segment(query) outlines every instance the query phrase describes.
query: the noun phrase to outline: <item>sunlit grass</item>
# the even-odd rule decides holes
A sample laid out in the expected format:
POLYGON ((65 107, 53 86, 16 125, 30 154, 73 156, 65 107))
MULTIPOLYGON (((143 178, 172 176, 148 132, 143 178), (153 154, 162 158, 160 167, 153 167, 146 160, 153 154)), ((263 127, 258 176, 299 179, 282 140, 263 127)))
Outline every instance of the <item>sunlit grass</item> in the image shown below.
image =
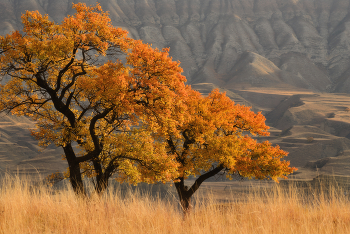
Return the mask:
POLYGON ((199 201, 190 214, 184 217, 177 203, 131 192, 122 196, 120 192, 112 190, 100 197, 92 195, 87 199, 77 198, 72 190, 68 188, 56 191, 44 186, 33 186, 26 180, 8 177, 2 183, 3 185, 0 192, 0 233, 123 233, 248 233, 350 233, 350 203, 348 197, 333 187, 330 192, 317 191, 305 193, 298 189, 282 189, 277 187, 271 190, 262 190, 250 193, 245 201, 240 201, 229 203, 218 203, 214 198, 206 199, 206 203, 199 201))

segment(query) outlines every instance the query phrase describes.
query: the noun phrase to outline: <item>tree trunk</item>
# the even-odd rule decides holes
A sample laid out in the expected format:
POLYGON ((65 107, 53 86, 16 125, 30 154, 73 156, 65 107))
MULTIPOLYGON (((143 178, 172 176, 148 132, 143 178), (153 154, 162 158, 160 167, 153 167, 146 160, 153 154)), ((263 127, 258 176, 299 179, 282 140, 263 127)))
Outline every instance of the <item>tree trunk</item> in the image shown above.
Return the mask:
POLYGON ((183 179, 179 182, 174 183, 180 200, 180 204, 183 210, 184 214, 185 215, 189 214, 192 206, 191 205, 191 197, 193 194, 188 191, 188 187, 186 186, 184 186, 184 182, 183 179))
POLYGON ((107 173, 105 172, 104 174, 103 172, 100 160, 97 158, 96 158, 91 161, 93 161, 94 169, 96 173, 96 182, 94 186, 95 186, 95 191, 97 194, 101 194, 107 189, 108 185, 108 181, 109 177, 107 173))
POLYGON ((180 198, 180 203, 184 212, 185 215, 188 215, 190 212, 192 207, 191 202, 191 197, 186 197, 184 196, 180 198))
POLYGON ((184 185, 184 177, 181 177, 177 178, 177 182, 174 182, 177 191, 179 196, 181 206, 184 212, 185 216, 190 212, 191 208, 191 198, 193 194, 197 191, 202 183, 207 179, 215 175, 225 168, 221 165, 218 166, 212 170, 198 177, 195 181, 193 185, 189 189, 188 187, 184 185))
POLYGON ((69 164, 70 180, 71 184, 74 191, 77 195, 86 195, 86 193, 82 179, 80 169, 79 163, 76 164, 70 165, 69 164))
POLYGON ((108 182, 109 178, 104 172, 102 175, 98 175, 96 178, 95 190, 98 194, 102 194, 107 188, 108 186, 108 182))
POLYGON ((70 180, 72 187, 74 191, 77 195, 86 195, 86 193, 82 179, 81 174, 79 162, 77 162, 75 154, 71 145, 72 144, 67 144, 67 146, 63 147, 65 154, 69 167, 70 180))
POLYGON ((117 167, 118 169, 118 164, 114 164, 117 157, 115 158, 109 162, 108 166, 105 169, 103 173, 103 171, 100 160, 97 158, 96 157, 93 161, 94 168, 96 173, 97 173, 96 178, 95 190, 98 194, 102 194, 108 187, 108 181, 109 179, 113 174, 117 167))

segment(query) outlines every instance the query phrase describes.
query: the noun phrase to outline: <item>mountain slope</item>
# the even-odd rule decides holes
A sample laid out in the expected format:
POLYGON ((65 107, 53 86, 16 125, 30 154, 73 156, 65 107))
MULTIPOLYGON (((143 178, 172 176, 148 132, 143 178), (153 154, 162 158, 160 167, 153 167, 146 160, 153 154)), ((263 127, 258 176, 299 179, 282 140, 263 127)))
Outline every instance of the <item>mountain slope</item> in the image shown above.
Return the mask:
MULTIPOLYGON (((287 62, 280 62, 292 54, 304 58, 298 62, 288 61, 293 64, 292 74, 304 80, 308 88, 317 91, 349 92, 349 78, 346 74, 350 68, 350 27, 349 0, 261 0, 257 1, 249 0, 148 0, 100 0, 103 9, 109 11, 113 24, 127 29, 133 38, 141 39, 155 47, 170 47, 173 58, 182 62, 182 66, 189 83, 197 83, 208 82, 223 86, 223 77, 229 80, 227 76, 231 74, 232 68, 246 51, 252 52, 264 57, 272 62, 279 68, 291 72, 286 66, 287 62), (307 75, 296 71, 304 69, 309 66, 313 72, 307 75)), ((72 2, 83 2, 94 5, 96 1, 86 0, 72 1, 64 0, 60 1, 44 0, 0 0, 0 34, 5 34, 16 29, 21 30, 20 16, 27 10, 38 10, 43 14, 48 14, 52 20, 59 22, 68 14, 75 13, 71 8, 72 2)), ((284 74, 284 82, 294 84, 288 79, 297 79, 284 74)), ((300 88, 300 83, 295 85, 300 88)))
MULTIPOLYGON (((350 107, 349 96, 341 94, 321 94, 325 92, 350 93, 350 0, 99 0, 103 9, 109 11, 113 25, 129 30, 129 35, 159 48, 170 47, 170 54, 174 60, 179 60, 189 83, 195 88, 206 94, 213 88, 227 91, 228 95, 238 103, 252 105, 254 110, 261 110, 266 115, 270 125, 276 127, 275 131, 288 132, 292 135, 273 136, 270 140, 291 152, 289 160, 299 166, 305 165, 310 161, 309 166, 336 161, 333 157, 350 157, 350 145, 349 114, 346 110, 350 107), (315 142, 306 142, 309 135, 315 138, 315 142), (315 133, 317 127, 328 134, 315 133), (328 161, 321 161, 328 156, 333 158, 328 161), (327 155, 319 153, 326 149, 327 155), (313 91, 321 96, 314 96, 313 91)), ((0 118, 0 170, 16 170, 17 166, 21 165, 28 169, 32 165, 47 173, 63 168, 65 164, 59 161, 61 152, 52 147, 40 153, 27 128, 33 125, 25 119, 14 119, 9 116, 0 118)), ((27 10, 37 10, 43 14, 48 14, 50 18, 58 23, 62 21, 65 16, 74 14, 72 3, 83 2, 89 5, 97 3, 91 0, 0 0, 0 35, 16 30, 21 30, 21 15, 27 10)))

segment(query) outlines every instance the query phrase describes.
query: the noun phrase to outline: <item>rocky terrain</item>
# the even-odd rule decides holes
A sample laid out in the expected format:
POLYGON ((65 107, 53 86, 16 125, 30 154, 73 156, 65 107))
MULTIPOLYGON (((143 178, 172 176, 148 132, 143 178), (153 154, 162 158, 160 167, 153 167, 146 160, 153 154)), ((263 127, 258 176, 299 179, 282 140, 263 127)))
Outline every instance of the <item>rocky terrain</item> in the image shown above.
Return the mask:
MULTIPOLYGON (((238 103, 252 106, 254 111, 263 111, 272 130, 269 140, 290 152, 288 159, 293 165, 301 168, 299 175, 311 175, 315 172, 346 175, 350 173, 350 0, 99 0, 103 9, 109 11, 113 25, 127 29, 131 37, 142 40, 159 48, 170 47, 170 54, 174 60, 179 60, 189 83, 204 94, 217 87, 227 92, 230 97, 238 103)), ((26 120, 7 116, 0 119, 0 169, 11 168, 12 172, 20 165, 24 168, 28 168, 32 165, 45 173, 64 169, 65 165, 60 159, 61 151, 51 148, 41 152, 27 130, 33 124, 26 120)), ((75 14, 71 7, 73 1, 63 0, 0 0, 0 34, 4 35, 14 30, 21 30, 21 14, 28 10, 37 10, 43 14, 48 14, 51 19, 58 23, 68 14, 75 14)), ((73 2, 97 3, 90 0, 80 0, 73 2)))

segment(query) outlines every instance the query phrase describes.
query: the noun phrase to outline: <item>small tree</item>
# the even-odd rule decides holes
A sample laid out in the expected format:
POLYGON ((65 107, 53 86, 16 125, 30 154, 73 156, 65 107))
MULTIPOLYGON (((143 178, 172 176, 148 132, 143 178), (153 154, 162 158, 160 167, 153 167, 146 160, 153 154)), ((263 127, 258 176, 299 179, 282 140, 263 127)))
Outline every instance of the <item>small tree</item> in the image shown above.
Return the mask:
POLYGON ((100 4, 89 8, 84 4, 72 4, 77 13, 64 19, 61 24, 57 24, 36 12, 27 12, 21 17, 24 26, 23 34, 17 31, 9 35, 0 37, 0 69, 3 76, 9 76, 10 80, 4 85, 0 85, 0 110, 30 117, 38 126, 32 132, 43 147, 53 143, 62 148, 69 167, 69 179, 76 194, 85 193, 82 177, 87 176, 94 178, 97 192, 101 192, 107 187, 109 178, 117 171, 122 178, 129 178, 131 182, 165 180, 171 179, 171 174, 176 171, 176 163, 166 151, 163 143, 155 141, 152 136, 153 132, 161 133, 173 128, 181 121, 182 102, 180 97, 183 92, 185 79, 181 74, 182 69, 169 58, 167 50, 160 51, 138 41, 128 38, 126 31, 112 26, 107 13, 102 11, 100 4), (170 118, 171 111, 178 111, 178 119, 170 118))
POLYGON ((297 169, 288 167, 289 163, 280 159, 288 154, 278 147, 272 147, 269 142, 258 143, 250 136, 259 135, 265 136, 269 135, 264 116, 260 113, 256 114, 251 111, 249 107, 234 104, 224 93, 221 93, 217 90, 212 91, 207 97, 202 97, 198 92, 188 89, 188 93, 187 104, 188 106, 186 122, 178 126, 181 135, 171 135, 167 140, 168 150, 172 155, 176 155, 176 160, 179 164, 178 172, 179 176, 173 180, 183 209, 186 213, 190 207, 191 197, 205 180, 216 175, 221 172, 225 172, 228 178, 235 174, 245 177, 260 179, 270 178, 276 181, 278 177, 286 178, 285 176, 297 169), (185 186, 185 180, 190 176, 198 176, 194 183, 190 187, 185 186))

